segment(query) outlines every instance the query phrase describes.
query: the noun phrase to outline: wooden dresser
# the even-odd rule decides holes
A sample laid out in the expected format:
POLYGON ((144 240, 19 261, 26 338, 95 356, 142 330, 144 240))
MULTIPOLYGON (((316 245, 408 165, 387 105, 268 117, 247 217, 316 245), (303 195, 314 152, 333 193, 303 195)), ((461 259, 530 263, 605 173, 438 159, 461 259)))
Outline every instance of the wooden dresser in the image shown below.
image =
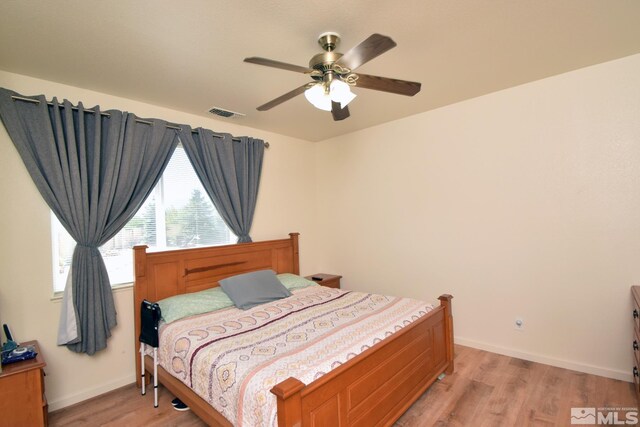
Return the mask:
POLYGON ((44 392, 44 368, 46 364, 36 341, 21 342, 23 346, 34 345, 38 354, 34 359, 3 365, 0 375, 0 426, 46 426, 48 406, 44 392))
POLYGON ((317 283, 324 286, 340 289, 340 279, 343 277, 339 275, 326 274, 322 273, 320 273, 309 276, 304 277, 309 280, 312 280, 317 283))
POLYGON ((633 309, 632 313, 634 322, 634 332, 632 348, 633 348, 634 358, 633 360, 634 364, 633 371, 634 389, 639 402, 640 402, 640 286, 631 286, 633 309))

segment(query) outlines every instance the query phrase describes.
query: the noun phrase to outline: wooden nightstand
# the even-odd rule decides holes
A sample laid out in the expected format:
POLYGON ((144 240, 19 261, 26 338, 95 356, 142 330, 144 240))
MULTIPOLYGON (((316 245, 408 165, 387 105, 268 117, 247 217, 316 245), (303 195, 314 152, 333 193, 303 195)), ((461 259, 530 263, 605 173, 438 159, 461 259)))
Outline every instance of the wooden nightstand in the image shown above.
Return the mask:
POLYGON ((310 276, 306 276, 306 279, 311 280, 321 285, 329 287, 334 288, 340 289, 340 280, 342 276, 338 275, 326 274, 322 273, 318 273, 310 276))
POLYGON ((21 342, 22 346, 34 345, 38 354, 34 359, 3 365, 0 375, 0 415, 0 426, 47 426, 48 407, 44 391, 44 368, 46 364, 36 341, 21 342))

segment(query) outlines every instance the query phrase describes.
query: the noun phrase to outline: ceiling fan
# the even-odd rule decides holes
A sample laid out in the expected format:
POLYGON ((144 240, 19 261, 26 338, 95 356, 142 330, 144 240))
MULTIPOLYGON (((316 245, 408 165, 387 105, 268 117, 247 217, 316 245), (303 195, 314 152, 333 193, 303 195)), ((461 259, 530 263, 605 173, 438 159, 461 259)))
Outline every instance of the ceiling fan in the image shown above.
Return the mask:
POLYGON ((335 51, 340 39, 339 35, 332 32, 320 34, 318 42, 325 52, 312 56, 308 68, 259 57, 244 58, 245 62, 308 74, 314 80, 258 107, 258 111, 266 111, 300 94, 305 93, 305 97, 317 108, 331 112, 334 120, 338 121, 345 119, 350 115, 347 104, 357 96, 349 90, 352 86, 410 96, 420 92, 421 83, 363 74, 352 72, 358 67, 396 46, 395 42, 389 37, 378 34, 373 34, 361 43, 350 50, 344 55, 335 51))

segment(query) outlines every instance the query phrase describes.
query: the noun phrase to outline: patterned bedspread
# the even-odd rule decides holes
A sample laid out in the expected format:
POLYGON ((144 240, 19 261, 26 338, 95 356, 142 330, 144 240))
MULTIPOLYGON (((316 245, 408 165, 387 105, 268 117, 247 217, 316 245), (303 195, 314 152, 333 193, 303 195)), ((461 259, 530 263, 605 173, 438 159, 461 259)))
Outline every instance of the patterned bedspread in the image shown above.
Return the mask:
POLYGON ((318 285, 293 291, 291 297, 243 311, 234 307, 184 319, 161 327, 160 333, 159 362, 167 371, 185 383, 236 426, 277 426, 276 399, 269 391, 274 385, 290 377, 294 377, 307 384, 359 354, 391 334, 423 316, 432 309, 431 305, 415 300, 339 290, 318 285))

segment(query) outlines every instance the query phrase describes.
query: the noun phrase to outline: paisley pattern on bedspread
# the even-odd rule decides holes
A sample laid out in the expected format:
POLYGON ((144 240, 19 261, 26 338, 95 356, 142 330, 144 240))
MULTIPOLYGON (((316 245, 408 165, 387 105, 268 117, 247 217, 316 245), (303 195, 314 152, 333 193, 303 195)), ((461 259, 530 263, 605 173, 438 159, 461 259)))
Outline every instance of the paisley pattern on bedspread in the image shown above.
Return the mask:
POLYGON ((432 306, 420 301, 356 292, 350 292, 318 285, 294 291, 291 297, 243 311, 234 307, 192 317, 161 326, 160 334, 159 363, 170 373, 190 387, 235 426, 264 426, 277 425, 275 396, 269 392, 273 386, 289 377, 294 377, 307 384, 354 357, 388 336, 413 322, 431 310, 432 306))

